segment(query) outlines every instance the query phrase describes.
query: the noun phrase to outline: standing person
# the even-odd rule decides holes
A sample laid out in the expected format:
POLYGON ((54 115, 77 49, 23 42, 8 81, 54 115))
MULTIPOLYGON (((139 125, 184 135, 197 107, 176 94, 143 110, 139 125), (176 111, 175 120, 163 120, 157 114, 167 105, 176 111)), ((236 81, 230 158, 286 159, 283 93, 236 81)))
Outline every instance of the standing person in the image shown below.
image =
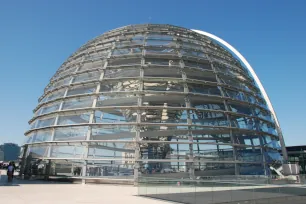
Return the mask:
POLYGON ((7 170, 8 182, 12 182, 14 170, 14 166, 12 162, 10 162, 7 168, 7 170))
POLYGON ((11 162, 13 167, 12 174, 12 178, 14 178, 14 173, 16 169, 16 166, 14 161, 11 162))

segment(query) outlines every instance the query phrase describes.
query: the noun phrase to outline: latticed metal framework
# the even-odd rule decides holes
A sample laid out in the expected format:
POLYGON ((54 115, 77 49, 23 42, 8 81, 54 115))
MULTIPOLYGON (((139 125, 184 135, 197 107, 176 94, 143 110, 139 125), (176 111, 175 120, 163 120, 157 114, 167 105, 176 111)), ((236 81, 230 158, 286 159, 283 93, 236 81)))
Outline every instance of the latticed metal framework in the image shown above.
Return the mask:
POLYGON ((26 140, 23 153, 24 165, 23 171, 40 174, 61 175, 91 177, 112 177, 131 176, 137 179, 139 174, 152 176, 167 173, 167 176, 190 176, 233 174, 269 174, 268 164, 282 159, 278 152, 280 131, 276 126, 270 111, 257 85, 249 72, 236 56, 212 39, 188 29, 174 26, 149 24, 127 26, 110 31, 88 42, 64 62, 52 78, 34 111, 34 116, 30 121, 31 129, 26 132, 26 140), (33 163, 40 164, 40 169, 33 170, 33 163))

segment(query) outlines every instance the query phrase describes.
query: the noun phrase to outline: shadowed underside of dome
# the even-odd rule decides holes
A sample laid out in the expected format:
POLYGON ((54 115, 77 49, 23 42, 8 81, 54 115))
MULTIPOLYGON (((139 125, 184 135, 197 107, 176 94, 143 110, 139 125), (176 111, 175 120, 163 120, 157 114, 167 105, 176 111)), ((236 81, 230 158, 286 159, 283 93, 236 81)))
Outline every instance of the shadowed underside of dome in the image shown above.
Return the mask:
POLYGON ((210 38, 188 29, 174 26, 149 24, 127 26, 110 31, 88 42, 66 60, 51 79, 39 101, 38 105, 34 110, 34 116, 30 121, 31 129, 25 133, 26 139, 22 156, 25 161, 23 171, 39 174, 62 175, 80 177, 103 177, 120 178, 128 176, 136 181, 139 175, 158 176, 167 173, 168 177, 187 177, 221 175, 270 175, 269 164, 282 161, 279 152, 279 130, 263 96, 252 76, 242 63, 226 49, 210 38), (36 164, 35 171, 32 164, 36 164))

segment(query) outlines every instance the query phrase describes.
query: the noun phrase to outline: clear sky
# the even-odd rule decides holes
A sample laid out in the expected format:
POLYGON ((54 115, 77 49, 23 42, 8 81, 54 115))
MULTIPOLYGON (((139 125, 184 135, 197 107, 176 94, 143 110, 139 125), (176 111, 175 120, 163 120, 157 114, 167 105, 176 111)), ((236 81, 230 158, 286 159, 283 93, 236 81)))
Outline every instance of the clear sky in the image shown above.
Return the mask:
POLYGON ((136 0, 118 0, 114 1, 100 0, 55 0, 51 1, 35 0, 11 0, 9 1, 1 1, 0 8, 0 98, 0 108, 1 112, 0 123, 0 142, 15 142, 21 144, 24 139, 24 132, 29 128, 28 121, 32 116, 32 111, 49 80, 64 60, 78 48, 89 40, 109 30, 129 24, 150 23, 160 23, 171 24, 210 32, 226 40, 242 53, 253 67, 261 80, 273 104, 279 119, 287 145, 297 145, 306 144, 306 110, 305 106, 306 96, 306 1, 302 0, 287 1, 283 0, 197 0, 156 0, 152 1, 136 0))

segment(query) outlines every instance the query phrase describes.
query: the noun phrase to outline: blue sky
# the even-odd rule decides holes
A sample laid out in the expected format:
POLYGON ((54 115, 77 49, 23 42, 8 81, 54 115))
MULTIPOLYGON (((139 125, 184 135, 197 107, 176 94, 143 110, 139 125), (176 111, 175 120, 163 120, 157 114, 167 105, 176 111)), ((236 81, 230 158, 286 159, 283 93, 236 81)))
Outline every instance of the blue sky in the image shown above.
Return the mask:
POLYGON ((305 103, 306 97, 306 66, 306 0, 289 1, 281 0, 256 0, 251 1, 239 0, 191 0, 187 1, 173 0, 156 0, 152 1, 134 0, 119 0, 115 1, 93 0, 82 1, 72 0, 56 0, 50 1, 34 0, 22 1, 12 0, 10 1, 1 1, 0 8, 0 67, 1 71, 0 90, 1 98, 0 102, 1 112, 0 123, 1 127, 0 142, 15 142, 21 144, 24 138, 24 132, 29 128, 28 121, 32 116, 32 111, 37 104, 37 100, 42 94, 44 88, 61 63, 80 46, 89 40, 109 30, 129 24, 148 23, 164 23, 208 31, 226 40, 242 53, 253 67, 261 80, 273 104, 279 119, 287 145, 294 145, 306 144, 306 121, 304 117, 306 113, 305 103))

